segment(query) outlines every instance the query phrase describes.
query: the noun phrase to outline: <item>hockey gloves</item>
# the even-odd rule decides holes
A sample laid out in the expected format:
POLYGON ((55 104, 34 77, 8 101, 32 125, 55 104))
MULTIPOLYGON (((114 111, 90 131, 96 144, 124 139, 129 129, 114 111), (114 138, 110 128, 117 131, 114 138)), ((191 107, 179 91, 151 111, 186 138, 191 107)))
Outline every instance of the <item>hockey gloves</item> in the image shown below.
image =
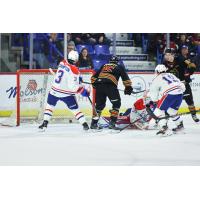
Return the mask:
POLYGON ((89 90, 84 88, 85 87, 80 87, 77 92, 78 93, 79 93, 84 97, 88 97, 90 95, 90 91, 89 90))
POLYGON ((146 103, 146 107, 148 108, 152 108, 156 107, 157 103, 157 102, 150 101, 147 105, 146 103))
POLYGON ((80 76, 79 79, 79 83, 80 85, 83 81, 83 77, 80 76))
POLYGON ((132 86, 126 86, 124 92, 125 95, 131 95, 131 94, 133 90, 132 86))
POLYGON ((90 94, 90 92, 86 89, 84 87, 84 89, 81 93, 82 96, 84 97, 88 97, 90 94))

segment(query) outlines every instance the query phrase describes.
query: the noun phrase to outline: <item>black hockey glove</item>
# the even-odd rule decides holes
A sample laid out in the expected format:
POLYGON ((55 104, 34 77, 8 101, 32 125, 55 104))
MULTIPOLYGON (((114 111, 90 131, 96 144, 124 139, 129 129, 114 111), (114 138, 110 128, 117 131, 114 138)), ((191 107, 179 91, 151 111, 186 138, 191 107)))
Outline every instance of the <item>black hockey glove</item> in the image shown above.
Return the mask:
POLYGON ((126 88, 125 86, 124 94, 127 95, 131 95, 131 94, 133 90, 132 86, 127 86, 126 88))
POLYGON ((147 104, 146 105, 147 108, 154 107, 156 103, 152 101, 151 101, 147 104))
POLYGON ((96 83, 92 83, 93 90, 94 89, 96 89, 96 83))

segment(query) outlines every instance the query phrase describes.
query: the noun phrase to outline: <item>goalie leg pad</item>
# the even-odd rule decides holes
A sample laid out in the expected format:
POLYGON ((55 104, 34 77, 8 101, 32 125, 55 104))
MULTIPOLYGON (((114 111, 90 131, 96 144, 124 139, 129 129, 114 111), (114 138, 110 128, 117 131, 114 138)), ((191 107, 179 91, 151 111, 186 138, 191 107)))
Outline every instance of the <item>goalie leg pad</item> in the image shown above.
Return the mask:
POLYGON ((130 123, 131 123, 136 122, 134 123, 135 125, 135 126, 141 130, 149 128, 148 127, 148 123, 149 119, 148 114, 146 111, 147 110, 135 110, 134 107, 131 111, 130 116, 130 123))

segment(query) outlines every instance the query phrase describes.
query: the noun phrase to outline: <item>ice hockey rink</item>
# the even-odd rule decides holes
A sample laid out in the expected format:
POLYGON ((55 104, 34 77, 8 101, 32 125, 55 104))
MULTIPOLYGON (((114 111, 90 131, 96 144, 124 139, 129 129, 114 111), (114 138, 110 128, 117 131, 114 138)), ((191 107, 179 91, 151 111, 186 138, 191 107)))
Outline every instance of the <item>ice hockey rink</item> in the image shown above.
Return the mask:
MULTIPOLYGON (((107 130, 98 133, 84 132, 79 124, 67 124, 63 125, 59 124, 51 124, 45 133, 38 132, 38 124, 30 125, 26 124, 19 127, 0 127, 0 165, 60 165, 76 165, 81 166, 85 165, 94 166, 115 166, 154 165, 159 166, 166 165, 170 165, 174 166, 179 165, 200 165, 200 132, 199 130, 200 124, 194 123, 189 115, 183 117, 185 128, 185 134, 181 133, 167 137, 161 137, 156 135, 156 130, 147 130, 143 131, 139 130, 125 130, 120 133, 111 133, 107 130)), ((170 123, 170 128, 174 125, 170 123)))

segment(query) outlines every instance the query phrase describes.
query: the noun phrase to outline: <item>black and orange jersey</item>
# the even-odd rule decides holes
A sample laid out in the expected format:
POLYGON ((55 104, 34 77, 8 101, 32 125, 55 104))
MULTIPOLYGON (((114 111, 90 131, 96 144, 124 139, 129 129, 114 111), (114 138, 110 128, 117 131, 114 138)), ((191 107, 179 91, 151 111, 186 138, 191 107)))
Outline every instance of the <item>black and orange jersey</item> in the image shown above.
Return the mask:
POLYGON ((164 60, 163 63, 168 69, 167 72, 170 73, 174 74, 176 77, 179 77, 179 66, 177 60, 177 58, 175 58, 173 62, 171 62, 164 60))
POLYGON ((178 60, 179 68, 179 79, 182 81, 189 82, 187 83, 191 82, 191 78, 190 76, 195 72, 196 68, 196 64, 191 61, 189 57, 185 57, 182 55, 180 55, 177 60, 178 60))
POLYGON ((163 64, 168 68, 167 72, 170 73, 174 74, 177 77, 182 81, 189 82, 187 83, 191 82, 191 78, 190 77, 194 72, 196 69, 196 65, 188 58, 181 55, 180 55, 176 58, 175 58, 173 62, 164 61, 163 64))
POLYGON ((91 83, 94 84, 99 84, 104 83, 113 84, 117 87, 119 79, 121 76, 124 85, 125 87, 133 85, 125 70, 121 65, 113 64, 114 63, 109 63, 104 65, 91 77, 91 83))

